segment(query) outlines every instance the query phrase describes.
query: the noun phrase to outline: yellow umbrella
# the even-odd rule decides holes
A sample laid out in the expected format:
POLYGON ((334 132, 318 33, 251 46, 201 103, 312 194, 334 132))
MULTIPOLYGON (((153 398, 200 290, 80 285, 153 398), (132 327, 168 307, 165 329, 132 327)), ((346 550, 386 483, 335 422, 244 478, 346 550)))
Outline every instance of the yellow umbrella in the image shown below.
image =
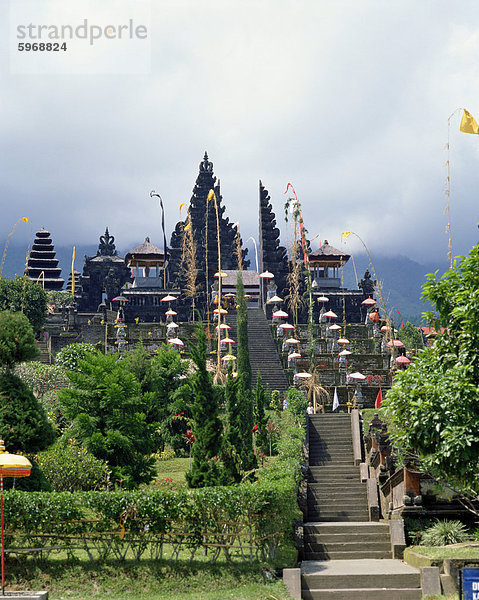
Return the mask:
POLYGON ((0 440, 0 498, 1 520, 1 565, 2 587, 2 595, 5 595, 5 571, 4 548, 4 514, 3 491, 3 477, 24 477, 30 475, 32 466, 30 461, 26 457, 6 452, 3 440, 0 440))

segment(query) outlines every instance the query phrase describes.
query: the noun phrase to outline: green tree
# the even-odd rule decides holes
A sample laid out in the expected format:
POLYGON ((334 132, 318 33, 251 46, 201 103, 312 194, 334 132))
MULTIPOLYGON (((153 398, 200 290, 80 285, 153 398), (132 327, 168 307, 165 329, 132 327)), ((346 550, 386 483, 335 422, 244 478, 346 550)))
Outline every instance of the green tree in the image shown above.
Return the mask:
POLYGON ((244 471, 248 471, 257 467, 257 461, 254 454, 253 441, 253 396, 251 388, 252 384, 252 374, 249 354, 248 331, 248 318, 245 294, 241 273, 239 273, 237 279, 237 346, 237 371, 238 371, 236 391, 237 401, 240 412, 241 444, 237 451, 240 453, 242 466, 244 471))
POLYGON ((79 361, 80 372, 69 371, 68 376, 72 385, 72 389, 63 389, 59 391, 59 400, 64 405, 66 414, 73 422, 72 432, 68 435, 78 438, 95 457, 107 461, 112 469, 112 481, 122 481, 125 487, 132 487, 137 484, 149 482, 154 474, 152 454, 158 447, 158 437, 156 433, 159 424, 155 420, 156 413, 150 397, 141 393, 141 386, 136 377, 113 355, 104 355, 100 353, 88 353, 84 359, 79 361))
POLYGON ((397 338, 403 342, 405 346, 408 350, 418 350, 424 347, 422 335, 419 329, 414 325, 408 321, 402 328, 398 330, 397 334, 397 338))
POLYGON ((44 324, 46 316, 47 298, 47 294, 41 285, 34 282, 23 276, 17 276, 13 279, 0 278, 0 311, 9 310, 13 312, 23 312, 32 326, 35 332, 39 332, 44 324))
POLYGON ((196 344, 191 344, 190 353, 197 369, 191 380, 194 397, 192 408, 194 422, 193 431, 196 440, 192 448, 192 463, 191 470, 186 473, 186 477, 189 487, 196 488, 218 485, 222 477, 218 464, 218 458, 221 447, 222 424, 219 417, 218 400, 213 385, 212 378, 206 367, 206 356, 207 352, 206 337, 202 321, 200 320, 196 328, 196 344))
POLYGON ((226 477, 235 483, 240 482, 243 474, 242 459, 239 451, 242 447, 242 413, 237 394, 238 380, 232 376, 231 368, 230 367, 225 386, 226 425, 223 443, 223 458, 226 477))
POLYGON ((38 350, 36 349, 34 336, 32 328, 25 315, 19 312, 4 311, 0 313, 0 365, 11 370, 16 363, 28 360, 33 358, 38 354, 38 350))
POLYGON ((192 392, 188 378, 184 378, 188 369, 188 362, 182 360, 180 355, 170 344, 163 344, 152 357, 145 349, 141 339, 135 349, 127 354, 123 361, 126 368, 133 373, 140 383, 141 391, 155 412, 149 418, 161 423, 160 434, 162 449, 165 444, 172 446, 175 452, 188 451, 187 442, 183 436, 189 427, 189 420, 192 416, 191 408, 192 398, 192 392), (180 414, 182 418, 178 418, 180 414))
POLYGON ((90 354, 99 352, 93 344, 84 342, 80 342, 78 343, 73 343, 66 346, 59 352, 55 355, 55 364, 56 364, 66 369, 74 371, 79 371, 79 361, 85 359, 90 354))
POLYGON ((257 377, 257 381, 255 391, 255 408, 254 412, 255 422, 258 428, 256 435, 256 446, 261 452, 266 453, 268 448, 268 433, 267 428, 268 418, 266 413, 267 403, 267 397, 263 386, 260 372, 258 370, 257 377))
POLYGON ((429 274, 422 296, 435 306, 435 312, 427 313, 428 320, 438 331, 440 327, 446 328, 444 333, 438 336, 433 346, 420 351, 417 357, 405 372, 398 373, 384 403, 384 407, 394 424, 391 436, 394 443, 404 453, 413 452, 424 469, 430 472, 439 479, 473 494, 479 494, 479 253, 479 247, 475 246, 467 257, 460 257, 454 262, 454 267, 438 279, 437 274, 429 274))

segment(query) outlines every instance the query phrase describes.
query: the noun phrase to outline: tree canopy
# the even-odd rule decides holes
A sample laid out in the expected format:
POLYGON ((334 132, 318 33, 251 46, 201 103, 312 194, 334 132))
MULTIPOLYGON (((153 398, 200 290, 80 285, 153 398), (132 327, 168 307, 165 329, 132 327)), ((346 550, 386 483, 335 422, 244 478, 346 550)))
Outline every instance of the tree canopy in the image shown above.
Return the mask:
POLYGON ((0 366, 6 367, 10 369, 17 363, 34 358, 38 352, 35 346, 35 341, 32 328, 26 316, 20 312, 12 312, 7 310, 0 312, 0 366))
POLYGON ((435 308, 435 312, 426 313, 429 321, 438 332, 442 326, 446 330, 438 336, 433 346, 420 351, 417 358, 406 371, 398 374, 384 404, 385 409, 395 425, 390 438, 405 453, 412 451, 418 457, 420 465, 437 478, 469 493, 479 494, 479 246, 475 246, 467 257, 457 257, 453 267, 438 279, 437 273, 428 275, 422 298, 429 300, 435 308))
POLYGON ((14 279, 0 278, 0 310, 9 310, 15 312, 23 312, 36 332, 40 331, 46 318, 47 294, 40 284, 34 282, 23 276, 16 276, 14 279))

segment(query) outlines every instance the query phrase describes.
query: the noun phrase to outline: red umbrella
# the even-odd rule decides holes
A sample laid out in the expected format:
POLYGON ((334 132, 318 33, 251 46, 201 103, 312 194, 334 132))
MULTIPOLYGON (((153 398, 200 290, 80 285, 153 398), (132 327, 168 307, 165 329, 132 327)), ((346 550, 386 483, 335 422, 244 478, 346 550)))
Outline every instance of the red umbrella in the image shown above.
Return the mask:
POLYGON ((374 306, 373 305, 377 304, 377 301, 371 298, 368 298, 361 302, 362 305, 370 306, 374 306))
POLYGON ((128 298, 127 298, 123 296, 118 296, 114 298, 113 297, 112 301, 127 302, 129 302, 128 298))
POLYGON ((410 359, 405 356, 400 356, 396 358, 396 362, 399 364, 401 364, 406 365, 411 363, 410 359))

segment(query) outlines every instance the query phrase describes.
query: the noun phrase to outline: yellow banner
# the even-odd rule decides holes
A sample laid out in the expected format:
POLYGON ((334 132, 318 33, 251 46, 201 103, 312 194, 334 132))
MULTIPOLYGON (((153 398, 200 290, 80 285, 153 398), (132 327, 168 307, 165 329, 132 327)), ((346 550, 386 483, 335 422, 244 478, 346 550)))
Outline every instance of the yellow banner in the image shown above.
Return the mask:
POLYGON ((479 125, 471 114, 465 109, 463 109, 463 114, 460 125, 460 131, 466 133, 475 134, 479 134, 479 125))
POLYGON ((346 239, 350 236, 351 232, 352 231, 345 231, 343 232, 342 233, 342 239, 346 239))

